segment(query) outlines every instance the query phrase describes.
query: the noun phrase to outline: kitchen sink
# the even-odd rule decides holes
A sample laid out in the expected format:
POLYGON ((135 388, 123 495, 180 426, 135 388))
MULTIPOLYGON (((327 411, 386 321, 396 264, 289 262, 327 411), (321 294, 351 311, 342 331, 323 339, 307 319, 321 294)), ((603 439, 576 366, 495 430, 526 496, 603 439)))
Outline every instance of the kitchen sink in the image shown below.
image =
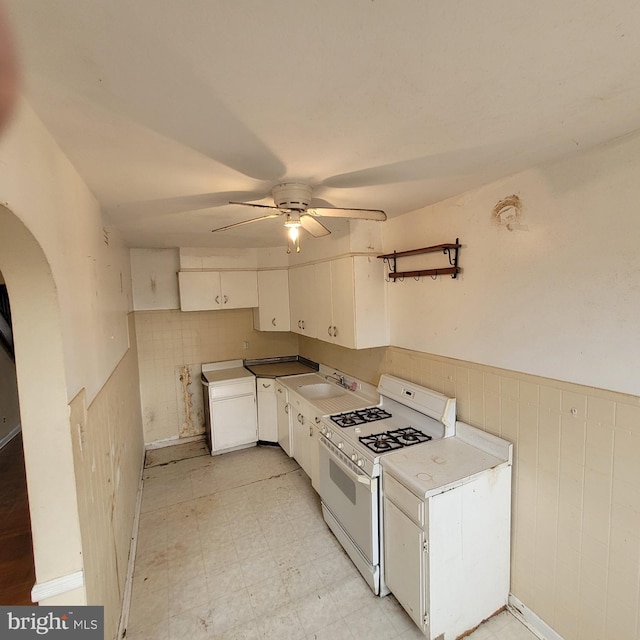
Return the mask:
POLYGON ((297 391, 300 395, 309 400, 321 400, 339 397, 344 395, 348 392, 341 387, 331 383, 323 382, 318 383, 307 384, 297 387, 297 391))

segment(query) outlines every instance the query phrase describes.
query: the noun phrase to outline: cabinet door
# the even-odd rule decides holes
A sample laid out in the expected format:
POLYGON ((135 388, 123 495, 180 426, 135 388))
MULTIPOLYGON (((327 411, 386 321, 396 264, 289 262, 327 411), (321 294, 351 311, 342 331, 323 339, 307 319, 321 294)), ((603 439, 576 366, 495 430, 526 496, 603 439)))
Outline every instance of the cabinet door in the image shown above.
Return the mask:
POLYGON ((425 617, 425 593, 424 589, 426 572, 426 553, 424 549, 425 536, 421 528, 411 521, 395 504, 385 497, 384 502, 384 534, 385 566, 384 570, 385 582, 398 601, 418 626, 423 630, 425 617))
POLYGON ((333 341, 339 345, 352 348, 356 347, 355 325, 354 281, 353 260, 351 256, 331 261, 331 293, 333 320, 333 341))
POLYGON ((278 441, 277 416, 277 409, 275 385, 274 379, 268 378, 257 378, 256 382, 257 392, 258 420, 258 439, 261 441, 274 443, 278 441))
POLYGON ((257 441, 257 420, 255 394, 231 398, 218 399, 211 402, 212 439, 213 451, 219 451, 257 441))
POLYGON ((334 342, 333 333, 334 329, 332 299, 332 275, 331 262, 323 262, 315 265, 316 297, 317 338, 324 341, 334 342))
POLYGON ((352 258, 353 264, 353 287, 354 311, 353 320, 355 324, 355 348, 364 348, 381 346, 389 344, 389 325, 387 317, 386 289, 384 275, 384 266, 382 261, 372 256, 355 256, 352 258))
POLYGON ((277 417, 277 442, 289 457, 292 455, 291 450, 291 433, 290 410, 288 402, 288 396, 287 392, 281 385, 277 384, 276 389, 277 417))
POLYGON ((258 289, 258 308, 254 310, 254 328, 261 331, 290 331, 289 286, 288 272, 284 270, 271 270, 269 271, 259 271, 257 275, 258 289))
POLYGON ((220 272, 221 294, 221 308, 226 309, 245 308, 258 307, 257 271, 225 271, 220 272))
POLYGON ((196 271, 192 272, 178 272, 179 284, 180 307, 182 311, 212 310, 221 308, 220 301, 220 281, 218 272, 196 271))
POLYGON ((290 301, 290 309, 291 331, 311 337, 316 337, 316 302, 314 265, 307 265, 292 268, 289 273, 290 301))
POLYGON ((310 442, 309 447, 309 461, 310 475, 312 483, 312 487, 319 493, 319 444, 320 432, 319 434, 320 417, 316 415, 309 427, 310 442))

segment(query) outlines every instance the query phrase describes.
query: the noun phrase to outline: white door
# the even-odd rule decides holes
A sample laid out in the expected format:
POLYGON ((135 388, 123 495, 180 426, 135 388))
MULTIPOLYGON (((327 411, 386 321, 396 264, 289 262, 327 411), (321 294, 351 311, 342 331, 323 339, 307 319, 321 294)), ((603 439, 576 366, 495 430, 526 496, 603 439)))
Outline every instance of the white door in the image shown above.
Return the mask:
POLYGON ((316 299, 314 265, 307 265, 292 268, 289 273, 290 301, 290 309, 291 331, 311 337, 316 337, 316 299))
POLYGON ((355 348, 355 312, 353 258, 347 257, 331 261, 331 280, 333 323, 333 340, 338 345, 355 348))
POLYGON ((222 309, 247 308, 258 307, 257 271, 224 271, 220 273, 222 309))
POLYGON ((213 451, 217 451, 252 443, 257 441, 257 420, 255 394, 231 398, 218 399, 211 402, 213 451))
POLYGON ((276 388, 277 416, 277 439, 278 443, 287 455, 291 456, 291 434, 290 417, 289 413, 290 409, 286 392, 279 384, 276 388))
POLYGON ((203 271, 199 272, 178 272, 179 286, 180 307, 182 311, 213 310, 220 308, 220 287, 219 272, 214 272, 203 271))
POLYGON ((385 562, 384 575, 386 584, 399 602, 419 627, 423 628, 425 611, 425 563, 426 553, 424 549, 424 542, 425 538, 423 530, 414 523, 393 503, 385 497, 384 501, 384 536, 385 562))
POLYGON ((263 331, 290 331, 289 287, 288 274, 287 270, 258 271, 258 307, 254 313, 254 328, 263 331))
POLYGON ((275 385, 274 379, 268 378, 257 378, 256 382, 257 390, 258 426, 258 439, 261 441, 276 443, 278 439, 277 420, 277 409, 275 385))

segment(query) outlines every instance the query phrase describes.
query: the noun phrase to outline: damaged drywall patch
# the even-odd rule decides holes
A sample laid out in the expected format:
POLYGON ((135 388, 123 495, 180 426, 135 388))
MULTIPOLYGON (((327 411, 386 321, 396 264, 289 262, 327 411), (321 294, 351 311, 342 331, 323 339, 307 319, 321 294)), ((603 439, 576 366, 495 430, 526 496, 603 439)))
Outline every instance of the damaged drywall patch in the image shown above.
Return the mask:
POLYGON ((179 437, 184 437, 198 435, 204 433, 204 404, 202 398, 201 387, 200 382, 201 370, 199 365, 178 365, 177 370, 178 410, 180 420, 179 433, 179 437))
POLYGON ((509 231, 518 230, 526 230, 527 227, 522 224, 522 203, 519 197, 514 194, 499 201, 494 207, 492 213, 492 218, 499 226, 506 227, 509 231))

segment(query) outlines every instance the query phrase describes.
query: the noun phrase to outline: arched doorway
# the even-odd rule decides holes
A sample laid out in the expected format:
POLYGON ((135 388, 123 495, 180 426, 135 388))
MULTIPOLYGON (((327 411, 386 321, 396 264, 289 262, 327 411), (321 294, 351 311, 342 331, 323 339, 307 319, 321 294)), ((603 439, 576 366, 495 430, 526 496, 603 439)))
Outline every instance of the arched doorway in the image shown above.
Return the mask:
POLYGON ((57 292, 51 269, 43 249, 23 223, 6 207, 0 206, 0 266, 11 301, 16 367, 23 442, 32 531, 38 599, 43 604, 56 604, 57 594, 68 593, 66 603, 84 604, 86 599, 82 577, 83 567, 63 352, 60 315, 57 292))
POLYGON ((27 605, 31 603, 31 589, 35 581, 35 574, 22 439, 20 431, 20 421, 10 305, 3 277, 0 271, 0 605, 27 605))

